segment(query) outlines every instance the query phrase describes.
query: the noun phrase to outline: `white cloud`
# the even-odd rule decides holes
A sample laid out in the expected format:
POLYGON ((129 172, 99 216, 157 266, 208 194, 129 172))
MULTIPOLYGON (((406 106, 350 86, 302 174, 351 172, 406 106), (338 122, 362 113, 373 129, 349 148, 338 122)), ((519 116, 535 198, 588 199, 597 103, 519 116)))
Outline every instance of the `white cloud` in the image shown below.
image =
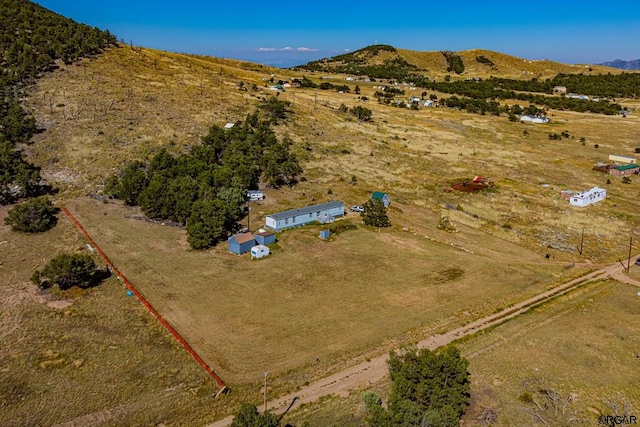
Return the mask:
POLYGON ((317 52, 320 50, 318 49, 303 47, 293 48, 289 46, 285 46, 285 47, 278 48, 272 47, 260 47, 256 49, 255 50, 259 52, 291 52, 295 50, 295 51, 300 52, 317 52))

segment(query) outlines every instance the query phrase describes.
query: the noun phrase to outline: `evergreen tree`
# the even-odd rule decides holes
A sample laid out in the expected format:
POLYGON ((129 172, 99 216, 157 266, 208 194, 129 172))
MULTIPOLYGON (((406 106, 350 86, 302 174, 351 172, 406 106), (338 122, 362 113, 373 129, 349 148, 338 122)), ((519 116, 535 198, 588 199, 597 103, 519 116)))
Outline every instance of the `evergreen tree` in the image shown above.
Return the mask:
POLYGON ((5 219, 5 223, 11 226, 14 231, 33 233, 46 231, 54 227, 57 223, 57 219, 56 214, 59 210, 54 207, 49 199, 42 197, 41 198, 33 199, 22 204, 14 206, 8 213, 5 219))
POLYGON ((459 426, 460 420, 470 402, 470 388, 468 368, 468 361, 462 357, 456 347, 448 346, 437 353, 426 349, 416 350, 408 350, 402 354, 391 353, 388 362, 390 377, 392 381, 392 390, 389 400, 388 411, 385 411, 375 399, 369 398, 365 401, 369 415, 367 419, 371 426, 391 426, 395 427, 414 426, 454 427, 459 426))
POLYGON ((195 203, 187 224, 187 240, 191 247, 198 250, 206 249, 213 246, 226 235, 224 226, 227 219, 226 213, 227 209, 223 202, 219 200, 200 200, 195 203))
POLYGON ((105 187, 105 193, 124 201, 127 205, 137 205, 140 193, 144 190, 147 185, 147 178, 144 164, 138 161, 133 161, 125 170, 121 179, 116 176, 114 176, 109 179, 105 187))
POLYGON ((232 422, 231 427, 278 427, 280 424, 277 417, 273 414, 269 412, 263 413, 262 414, 258 413, 256 406, 249 403, 243 403, 239 409, 235 414, 232 422))
POLYGON ((98 270, 94 261, 89 255, 83 254, 62 254, 51 259, 41 272, 36 270, 32 279, 42 283, 48 283, 52 285, 56 285, 62 290, 66 290, 74 286, 83 287, 88 287, 94 285, 100 280, 104 279, 104 273, 98 270))
POLYGON ((287 135, 279 142, 268 120, 261 120, 257 110, 244 121, 237 121, 232 129, 224 129, 214 125, 203 139, 203 144, 192 149, 190 153, 175 157, 166 150, 159 151, 150 161, 148 167, 138 161, 129 165, 120 177, 112 176, 105 187, 105 192, 132 205, 139 205, 147 217, 161 220, 171 220, 187 225, 188 240, 192 248, 204 249, 212 246, 237 229, 237 224, 245 214, 245 195, 248 188, 256 188, 261 181, 274 186, 293 185, 302 170, 293 151, 293 143, 287 135))
POLYGON ((376 227, 387 227, 392 226, 386 212, 387 210, 382 201, 377 199, 369 199, 364 205, 364 210, 361 214, 364 224, 376 227))

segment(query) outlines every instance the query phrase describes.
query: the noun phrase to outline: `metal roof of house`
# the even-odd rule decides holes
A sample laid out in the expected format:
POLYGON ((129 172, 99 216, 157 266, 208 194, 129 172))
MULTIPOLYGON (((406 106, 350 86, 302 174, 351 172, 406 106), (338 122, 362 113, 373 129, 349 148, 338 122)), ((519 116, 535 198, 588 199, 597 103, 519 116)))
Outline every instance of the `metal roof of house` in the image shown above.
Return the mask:
POLYGON ((386 194, 386 193, 378 191, 377 191, 373 193, 372 196, 373 199, 377 199, 381 200, 386 194))
POLYGON ((593 187, 593 188, 586 190, 581 191, 577 193, 575 193, 570 197, 575 198, 586 198, 592 195, 594 195, 598 193, 602 193, 606 194, 606 190, 602 188, 597 187, 593 187))
POLYGON ((249 232, 250 233, 240 233, 233 236, 232 236, 238 244, 242 244, 250 241, 255 240, 253 234, 249 232))
POLYGON ((344 204, 339 201, 331 201, 325 203, 294 209, 289 210, 268 215, 267 216, 272 218, 277 221, 278 220, 289 218, 296 216, 308 214, 315 212, 332 209, 333 208, 344 208, 344 204))
POLYGON ((617 166, 616 169, 620 171, 623 171, 631 169, 640 168, 640 166, 632 163, 633 164, 628 164, 617 166))

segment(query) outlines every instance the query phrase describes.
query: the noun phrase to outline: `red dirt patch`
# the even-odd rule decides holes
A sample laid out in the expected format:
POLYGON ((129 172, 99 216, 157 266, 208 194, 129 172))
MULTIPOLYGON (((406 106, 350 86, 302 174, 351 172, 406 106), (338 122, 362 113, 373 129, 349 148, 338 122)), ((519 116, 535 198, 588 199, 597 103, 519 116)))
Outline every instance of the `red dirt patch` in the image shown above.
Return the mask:
POLYGON ((480 182, 468 181, 465 181, 453 184, 452 185, 452 189, 463 192, 468 192, 470 193, 480 191, 485 189, 491 187, 491 183, 484 181, 480 182))

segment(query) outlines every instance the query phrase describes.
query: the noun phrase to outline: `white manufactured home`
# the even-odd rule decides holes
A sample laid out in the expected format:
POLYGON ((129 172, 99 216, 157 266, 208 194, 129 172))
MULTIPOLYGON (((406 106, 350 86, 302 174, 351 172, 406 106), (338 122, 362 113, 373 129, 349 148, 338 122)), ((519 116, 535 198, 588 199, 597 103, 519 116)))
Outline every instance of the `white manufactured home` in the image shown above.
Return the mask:
POLYGON ((521 122, 540 123, 547 123, 550 121, 547 117, 537 116, 522 115, 520 116, 520 120, 521 122))
POLYGON ((636 158, 629 156, 620 155, 616 154, 610 154, 609 156, 609 160, 617 164, 636 164, 636 158))
POLYGON ((324 223, 331 222, 333 218, 344 216, 344 203, 337 201, 332 201, 324 203, 267 215, 265 218, 266 227, 275 231, 279 231, 288 228, 301 226, 316 221, 324 223))
POLYGON ((598 202, 606 198, 606 190, 598 187, 593 187, 591 189, 574 193, 570 196, 569 201, 571 205, 581 207, 598 202))

